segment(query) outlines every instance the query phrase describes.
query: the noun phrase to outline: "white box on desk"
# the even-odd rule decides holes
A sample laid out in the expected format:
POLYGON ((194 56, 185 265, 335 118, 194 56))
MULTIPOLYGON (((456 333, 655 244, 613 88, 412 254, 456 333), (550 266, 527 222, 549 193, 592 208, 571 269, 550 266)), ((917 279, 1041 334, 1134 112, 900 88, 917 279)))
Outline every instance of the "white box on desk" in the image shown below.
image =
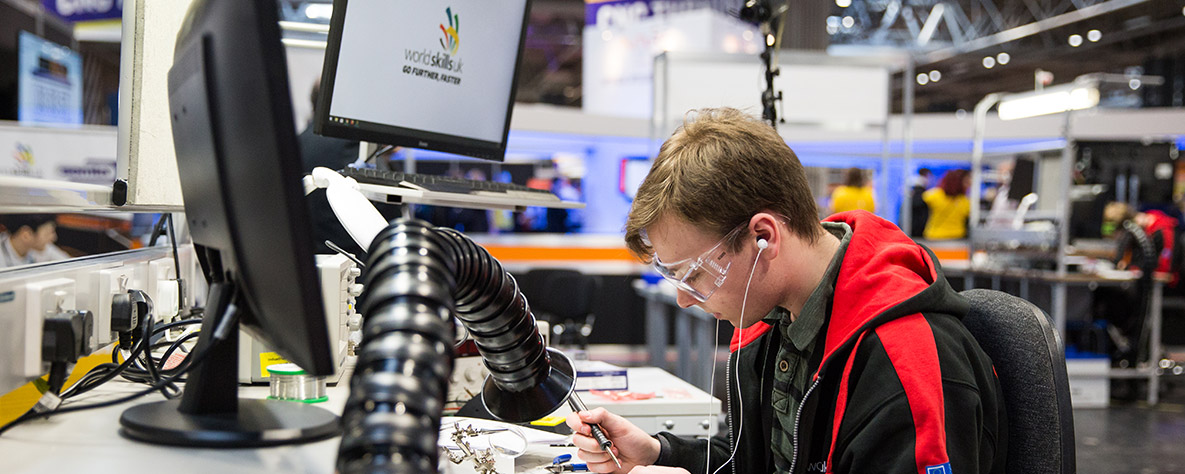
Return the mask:
POLYGON ((652 367, 627 368, 630 391, 640 393, 654 392, 656 397, 651 399, 614 401, 587 393, 581 393, 581 398, 589 409, 602 407, 628 420, 649 434, 664 431, 683 436, 701 437, 714 435, 718 431, 721 401, 691 384, 661 369, 652 367))
POLYGON ((582 361, 578 360, 573 362, 577 377, 575 386, 575 390, 585 392, 592 390, 617 391, 629 390, 627 369, 603 362, 597 361, 582 361))
POLYGON ((1105 408, 1109 406, 1110 373, 1110 361, 1106 358, 1068 358, 1066 362, 1072 404, 1073 408, 1105 408))

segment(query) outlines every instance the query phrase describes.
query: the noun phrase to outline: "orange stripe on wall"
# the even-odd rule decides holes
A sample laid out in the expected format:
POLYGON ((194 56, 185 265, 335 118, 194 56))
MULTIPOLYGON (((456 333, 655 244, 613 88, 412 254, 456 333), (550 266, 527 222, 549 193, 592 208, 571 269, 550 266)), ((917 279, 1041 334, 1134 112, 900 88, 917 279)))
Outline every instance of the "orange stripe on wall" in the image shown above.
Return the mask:
POLYGON ((940 261, 968 260, 970 257, 969 252, 966 248, 950 249, 937 249, 931 248, 935 255, 940 261))
POLYGON ((557 247, 528 247, 506 246, 488 246, 484 247, 496 258, 501 261, 554 261, 558 260, 587 261, 626 261, 632 263, 638 262, 629 251, 624 248, 557 247))

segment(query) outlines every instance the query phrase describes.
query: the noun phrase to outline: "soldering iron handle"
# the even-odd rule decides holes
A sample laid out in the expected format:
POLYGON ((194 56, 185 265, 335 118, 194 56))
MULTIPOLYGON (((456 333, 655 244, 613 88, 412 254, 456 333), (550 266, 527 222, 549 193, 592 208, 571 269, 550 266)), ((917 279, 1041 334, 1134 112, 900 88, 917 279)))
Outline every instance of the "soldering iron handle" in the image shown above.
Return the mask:
MULTIPOLYGON (((612 446, 612 443, 605 434, 602 428, 597 424, 589 424, 592 435, 602 449, 607 450, 612 446)), ((587 411, 586 407, 576 394, 572 393, 568 400, 571 408, 578 412, 587 411)))

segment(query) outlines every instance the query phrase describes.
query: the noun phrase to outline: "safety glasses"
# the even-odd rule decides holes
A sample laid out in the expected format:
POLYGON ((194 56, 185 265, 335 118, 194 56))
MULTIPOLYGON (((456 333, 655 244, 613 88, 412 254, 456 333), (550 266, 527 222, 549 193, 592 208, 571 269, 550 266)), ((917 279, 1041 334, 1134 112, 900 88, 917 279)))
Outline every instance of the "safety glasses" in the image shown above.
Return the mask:
POLYGON ((731 259, 725 259, 728 253, 725 243, 731 241, 738 233, 747 228, 747 221, 731 231, 708 250, 697 257, 684 259, 673 262, 662 262, 657 255, 652 255, 652 265, 655 271, 678 288, 694 297, 700 302, 705 302, 722 285, 726 278, 731 264, 731 259))

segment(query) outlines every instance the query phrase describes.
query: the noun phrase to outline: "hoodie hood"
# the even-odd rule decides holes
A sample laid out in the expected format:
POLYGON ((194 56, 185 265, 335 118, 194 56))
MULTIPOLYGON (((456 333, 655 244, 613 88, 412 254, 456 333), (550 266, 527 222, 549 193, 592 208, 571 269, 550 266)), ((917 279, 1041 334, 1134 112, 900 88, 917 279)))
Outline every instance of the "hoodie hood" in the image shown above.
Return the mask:
POLYGON ((938 269, 932 255, 890 222, 865 211, 850 211, 829 216, 826 221, 847 223, 853 230, 837 280, 824 348, 823 361, 827 361, 838 348, 861 334, 867 328, 905 314, 890 310, 928 290, 938 279, 938 269))
MULTIPOLYGON (((853 230, 837 277, 825 340, 823 358, 824 363, 839 349, 857 338, 868 329, 898 317, 923 311, 938 310, 961 316, 967 312, 965 301, 954 292, 943 278, 937 260, 929 250, 915 242, 892 223, 866 211, 859 210, 840 213, 828 217, 825 221, 846 223, 853 230)), ((741 332, 735 330, 730 348, 734 351, 756 339, 771 328, 767 324, 759 322, 741 332)))

